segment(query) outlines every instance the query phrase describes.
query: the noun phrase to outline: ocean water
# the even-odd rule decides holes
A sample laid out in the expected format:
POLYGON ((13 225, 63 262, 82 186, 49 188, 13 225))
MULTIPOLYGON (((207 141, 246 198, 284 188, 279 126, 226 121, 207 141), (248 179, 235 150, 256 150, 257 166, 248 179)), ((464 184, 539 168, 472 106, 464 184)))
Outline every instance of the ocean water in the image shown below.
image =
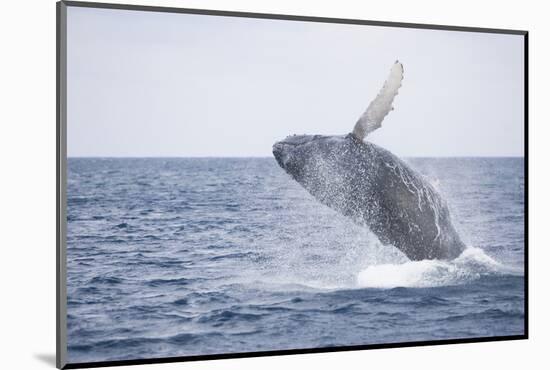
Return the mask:
POLYGON ((447 199, 455 226, 469 247, 456 261, 410 261, 394 247, 382 245, 365 227, 359 226, 319 203, 279 168, 273 158, 168 158, 149 159, 69 158, 68 163, 68 233, 67 237, 68 309, 68 356, 71 363, 83 362, 341 346, 524 334, 524 197, 523 158, 414 158, 406 161, 426 177, 447 199))

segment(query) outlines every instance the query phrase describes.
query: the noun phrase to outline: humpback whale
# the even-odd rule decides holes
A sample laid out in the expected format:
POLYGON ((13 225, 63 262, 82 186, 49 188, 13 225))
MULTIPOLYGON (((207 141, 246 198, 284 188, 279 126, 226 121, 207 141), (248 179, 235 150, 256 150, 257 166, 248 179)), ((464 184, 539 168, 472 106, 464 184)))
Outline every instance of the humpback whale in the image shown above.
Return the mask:
POLYGON ((427 180, 402 160, 387 150, 363 139, 370 133, 379 128, 384 118, 393 108, 392 104, 403 79, 403 65, 397 60, 379 93, 356 123, 352 132, 346 135, 336 136, 310 135, 293 135, 273 145, 273 154, 279 165, 314 197, 323 204, 350 218, 355 222, 368 227, 384 245, 390 244, 402 251, 411 260, 438 259, 454 259, 466 248, 452 223, 448 207, 445 201, 427 180))

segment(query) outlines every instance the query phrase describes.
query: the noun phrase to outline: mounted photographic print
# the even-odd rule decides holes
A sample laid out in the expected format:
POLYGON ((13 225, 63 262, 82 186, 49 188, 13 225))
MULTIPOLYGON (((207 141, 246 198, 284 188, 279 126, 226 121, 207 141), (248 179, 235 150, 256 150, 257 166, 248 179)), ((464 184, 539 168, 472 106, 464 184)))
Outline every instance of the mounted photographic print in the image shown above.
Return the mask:
POLYGON ((309 17, 74 2, 58 2, 58 367, 69 368, 471 342, 527 338, 526 150, 527 146, 527 32, 309 17))

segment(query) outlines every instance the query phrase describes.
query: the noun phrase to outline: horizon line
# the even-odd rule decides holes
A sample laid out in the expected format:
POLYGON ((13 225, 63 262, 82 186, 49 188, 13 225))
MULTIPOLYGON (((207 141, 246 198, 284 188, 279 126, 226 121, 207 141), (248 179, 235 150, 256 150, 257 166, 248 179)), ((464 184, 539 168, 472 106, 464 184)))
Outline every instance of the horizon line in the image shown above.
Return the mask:
MULTIPOLYGON (((67 156, 66 159, 139 159, 252 159, 250 158, 265 159, 269 158, 276 159, 272 156, 97 156, 93 155, 91 156, 67 156)), ((439 156, 419 155, 409 156, 405 155, 400 158, 525 158, 525 155, 467 155, 445 156, 439 156)))

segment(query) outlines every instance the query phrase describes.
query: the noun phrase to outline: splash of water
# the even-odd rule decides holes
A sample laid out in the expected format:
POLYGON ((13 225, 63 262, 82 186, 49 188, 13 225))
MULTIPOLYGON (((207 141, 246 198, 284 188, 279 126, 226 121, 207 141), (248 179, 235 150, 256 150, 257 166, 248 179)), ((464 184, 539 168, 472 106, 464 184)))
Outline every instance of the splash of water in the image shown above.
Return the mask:
POLYGON ((397 264, 386 264, 372 265, 361 271, 357 277, 357 285, 362 288, 381 288, 386 289, 398 287, 413 287, 424 288, 464 284, 488 275, 519 274, 520 272, 504 265, 490 257, 481 248, 469 247, 458 257, 452 261, 434 260, 413 261, 397 264))

